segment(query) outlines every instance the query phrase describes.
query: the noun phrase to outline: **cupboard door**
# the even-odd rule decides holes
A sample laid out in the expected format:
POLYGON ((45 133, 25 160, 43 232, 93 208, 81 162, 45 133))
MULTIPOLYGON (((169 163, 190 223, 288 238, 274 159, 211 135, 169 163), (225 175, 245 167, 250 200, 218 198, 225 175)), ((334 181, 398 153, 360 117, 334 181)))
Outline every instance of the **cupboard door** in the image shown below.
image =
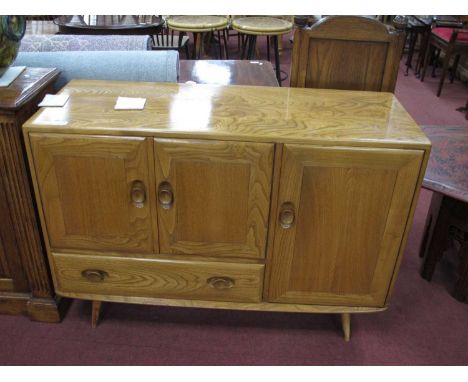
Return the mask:
POLYGON ((194 140, 168 139, 155 139, 156 176, 157 182, 160 253, 178 253, 217 256, 252 257, 264 257, 267 232, 273 156, 273 144, 194 140))
POLYGON ((102 250, 122 250, 136 252, 153 252, 153 222, 150 215, 152 189, 154 182, 147 163, 152 163, 151 141, 140 138, 79 136, 48 134, 30 134, 30 139, 38 185, 51 247, 102 250))
POLYGON ((422 151, 412 150, 328 147, 306 147, 298 145, 284 145, 278 200, 278 212, 271 265, 269 289, 269 301, 295 303, 305 303, 331 305, 376 306, 384 305, 404 233, 423 155, 422 151))

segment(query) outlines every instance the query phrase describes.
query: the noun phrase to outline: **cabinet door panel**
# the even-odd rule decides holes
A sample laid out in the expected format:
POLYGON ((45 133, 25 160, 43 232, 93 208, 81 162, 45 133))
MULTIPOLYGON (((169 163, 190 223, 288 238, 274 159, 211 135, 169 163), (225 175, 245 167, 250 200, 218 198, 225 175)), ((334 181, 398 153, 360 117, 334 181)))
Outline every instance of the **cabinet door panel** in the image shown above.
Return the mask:
POLYGON ((422 151, 407 150, 324 147, 305 147, 297 145, 285 145, 283 154, 278 205, 278 221, 275 234, 269 295, 269 300, 280 302, 380 306, 384 304, 405 228, 422 158, 422 151), (293 224, 283 224, 289 219, 288 208, 295 214, 293 224))
POLYGON ((152 222, 150 217, 152 178, 148 167, 151 141, 142 138, 66 136, 57 135, 31 134, 30 139, 45 218, 51 247, 56 248, 98 249, 105 250, 121 250, 139 252, 153 252, 153 235, 152 222), (145 200, 139 204, 136 199, 143 196, 145 200))
POLYGON ((155 139, 156 175, 158 183, 158 212, 160 231, 160 253, 176 253, 246 257, 263 257, 265 250, 271 181, 273 150, 272 144, 215 141, 155 139), (163 205, 160 194, 165 192, 164 185, 169 187, 169 204, 163 205))

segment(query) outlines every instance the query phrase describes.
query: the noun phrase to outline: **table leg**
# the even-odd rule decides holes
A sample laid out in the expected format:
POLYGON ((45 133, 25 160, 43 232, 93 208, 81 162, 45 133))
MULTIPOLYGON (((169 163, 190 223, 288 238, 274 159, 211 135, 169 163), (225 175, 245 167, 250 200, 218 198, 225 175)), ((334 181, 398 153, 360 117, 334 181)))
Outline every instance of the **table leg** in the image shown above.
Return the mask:
POLYGON ((437 263, 441 258, 445 249, 447 248, 449 233, 448 228, 451 213, 448 198, 438 193, 434 193, 431 205, 432 220, 433 228, 429 228, 433 231, 427 235, 427 241, 425 251, 425 256, 421 272, 421 276, 425 279, 429 281, 431 280, 437 263))
POLYGON ((464 302, 468 297, 468 240, 464 240, 464 241, 459 252, 460 258, 460 262, 458 270, 458 278, 455 284, 452 296, 459 301, 464 302))

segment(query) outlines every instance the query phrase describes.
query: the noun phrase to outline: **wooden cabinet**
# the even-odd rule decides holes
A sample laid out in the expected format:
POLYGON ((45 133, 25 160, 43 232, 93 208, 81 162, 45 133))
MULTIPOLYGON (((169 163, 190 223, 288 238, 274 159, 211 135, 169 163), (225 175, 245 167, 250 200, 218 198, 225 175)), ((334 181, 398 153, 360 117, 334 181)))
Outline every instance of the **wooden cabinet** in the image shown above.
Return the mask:
POLYGON ((158 216, 160 224, 160 253, 180 253, 216 256, 227 256, 263 258, 265 254, 270 197, 273 154, 273 144, 219 141, 170 139, 155 139, 156 176, 158 183, 158 216))
POLYGON ((406 150, 284 145, 278 202, 278 222, 275 230, 269 296, 269 301, 296 303, 374 306, 384 306, 396 261, 394 254, 398 252, 405 227, 402 223, 408 215, 423 154, 421 150, 406 150))
POLYGON ((37 106, 45 94, 53 91, 52 87, 59 74, 58 70, 51 68, 26 68, 9 86, 0 88, 0 313, 25 315, 34 320, 50 322, 60 322, 61 314, 62 300, 55 295, 48 267, 46 251, 43 244, 24 150, 22 124, 37 111, 37 106))
POLYGON ((194 86, 167 84, 131 84, 132 94, 148 98, 144 111, 113 111, 115 96, 127 94, 129 84, 101 81, 74 81, 63 90, 71 96, 66 110, 45 108, 24 125, 25 137, 55 288, 61 296, 94 300, 94 320, 101 301, 128 302, 231 309, 342 313, 345 336, 349 335, 349 313, 385 311, 395 282, 430 147, 428 140, 391 94, 326 90, 241 87, 194 86), (193 125, 180 111, 195 113, 193 125))
POLYGON ((46 226, 51 246, 60 249, 67 248, 101 250, 122 250, 131 252, 154 253, 153 233, 153 225, 156 233, 156 220, 151 219, 152 198, 148 195, 154 194, 152 170, 150 173, 152 148, 144 138, 112 137, 97 137, 31 134, 30 139, 36 167, 38 169, 37 180, 43 203, 46 226))

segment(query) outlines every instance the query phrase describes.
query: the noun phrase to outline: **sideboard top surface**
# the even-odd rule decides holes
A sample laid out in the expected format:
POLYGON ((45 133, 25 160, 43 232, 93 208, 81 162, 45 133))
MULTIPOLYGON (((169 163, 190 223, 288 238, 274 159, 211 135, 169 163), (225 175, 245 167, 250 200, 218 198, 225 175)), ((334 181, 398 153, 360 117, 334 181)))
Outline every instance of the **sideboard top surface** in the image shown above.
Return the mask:
POLYGON ((62 90, 62 94, 69 94, 70 98, 66 105, 60 108, 55 107, 41 108, 24 126, 27 131, 81 134, 93 134, 139 136, 158 136, 180 138, 221 139, 292 143, 316 143, 345 144, 429 148, 430 141, 392 93, 315 89, 237 86, 195 85, 183 84, 85 80, 73 80, 62 90), (144 110, 114 111, 116 96, 141 97, 147 98, 144 110))

